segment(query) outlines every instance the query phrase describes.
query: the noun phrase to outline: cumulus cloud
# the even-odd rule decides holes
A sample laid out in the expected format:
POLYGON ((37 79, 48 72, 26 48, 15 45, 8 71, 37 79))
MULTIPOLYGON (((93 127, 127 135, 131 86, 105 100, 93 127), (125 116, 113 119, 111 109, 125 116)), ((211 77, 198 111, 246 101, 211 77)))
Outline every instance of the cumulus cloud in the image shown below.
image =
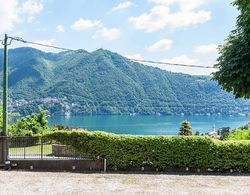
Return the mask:
POLYGON ((196 0, 192 1, 184 0, 149 0, 157 4, 153 6, 149 12, 146 12, 138 16, 132 17, 129 18, 129 22, 133 24, 133 26, 137 29, 145 30, 147 32, 151 32, 158 31, 167 27, 176 28, 185 28, 197 24, 201 24, 211 19, 211 12, 203 10, 195 10, 206 1, 202 0, 196 0), (175 12, 171 12, 170 6, 174 3, 178 3, 180 9, 175 12))
POLYGON ((180 10, 185 11, 189 11, 193 10, 206 3, 207 2, 209 1, 207 0, 149 0, 149 1, 154 3, 157 4, 168 6, 170 6, 174 4, 178 4, 180 8, 180 10))
POLYGON ((139 53, 135 53, 137 54, 131 54, 123 55, 127 58, 130 59, 143 60, 143 58, 141 54, 139 53))
POLYGON ((93 37, 93 38, 97 38, 100 37, 104 38, 108 40, 118 40, 116 39, 120 38, 120 29, 116 28, 108 28, 104 26, 100 28, 93 37))
POLYGON ((63 25, 57 25, 56 30, 56 32, 63 33, 61 32, 65 32, 63 25))
POLYGON ((197 46, 194 51, 199 54, 217 54, 218 52, 217 47, 218 49, 218 45, 213 43, 210 44, 197 46))
MULTIPOLYGON (((50 38, 52 39, 44 40, 37 40, 33 42, 38 43, 52 46, 57 44, 56 43, 56 42, 54 38, 50 38)), ((46 51, 44 52, 49 52, 53 51, 54 52, 58 52, 58 50, 51 48, 47 48, 42 46, 31 44, 30 44, 27 46, 31 47, 41 50, 46 51)))
POLYGON ((32 15, 39 14, 43 9, 43 4, 40 2, 32 0, 28 0, 24 2, 21 7, 21 12, 24 13, 29 14, 27 15, 32 15))
POLYGON ((150 46, 146 47, 146 50, 149 52, 159 52, 169 50, 172 46, 173 41, 168 39, 163 39, 159 41, 150 46))
MULTIPOLYGON (((195 68, 180 66, 169 65, 159 64, 150 64, 150 66, 157 67, 163 70, 171 71, 172 72, 176 72, 194 75, 209 75, 217 69, 209 69, 199 68, 195 68)), ((214 63, 212 62, 201 62, 199 59, 190 57, 188 55, 184 54, 180 55, 175 57, 161 60, 163 62, 164 62, 176 64, 198 65, 205 66, 210 66, 212 67, 214 63)))
POLYGON ((116 40, 121 37, 120 36, 121 33, 119 28, 114 28, 116 27, 109 28, 104 25, 101 21, 97 20, 92 20, 80 18, 79 20, 75 21, 73 25, 71 26, 72 28, 73 29, 77 31, 81 31, 83 30, 90 29, 94 28, 96 31, 94 35, 91 37, 95 39, 99 37, 103 38, 107 40, 116 40))
POLYGON ((1 3, 0 10, 0 34, 5 33, 3 32, 12 30, 13 27, 15 23, 19 21, 19 16, 16 10, 18 3, 16 0, 11 0, 7 1, 3 0, 0 0, 0 5, 1 3))
POLYGON ((43 4, 39 1, 29 0, 22 2, 21 2, 17 0, 7 0, 9 1, 4 0, 0 0, 0 34, 13 30, 15 24, 18 23, 25 22, 29 22, 29 23, 33 21, 35 17, 35 15, 39 14, 43 9, 43 4))
POLYGON ((73 25, 72 26, 71 25, 72 29, 79 31, 91 28, 98 27, 101 23, 100 21, 96 20, 90 20, 82 18, 78 19, 80 20, 75 21, 73 25))
POLYGON ((180 64, 187 64, 196 65, 198 61, 199 60, 195 58, 191 58, 189 57, 185 54, 178 56, 172 58, 166 59, 163 61, 166 62, 180 64))
POLYGON ((120 3, 118 5, 112 8, 112 11, 118 11, 126 9, 132 6, 134 4, 132 2, 128 1, 120 3))

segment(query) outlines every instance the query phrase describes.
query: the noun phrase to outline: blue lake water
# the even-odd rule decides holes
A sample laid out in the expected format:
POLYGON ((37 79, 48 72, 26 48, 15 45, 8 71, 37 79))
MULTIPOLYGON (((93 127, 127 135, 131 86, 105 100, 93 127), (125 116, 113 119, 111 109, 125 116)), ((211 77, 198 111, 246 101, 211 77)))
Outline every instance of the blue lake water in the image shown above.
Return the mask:
POLYGON ((204 133, 208 132, 212 130, 212 126, 215 124, 216 128, 227 127, 235 128, 246 124, 250 122, 250 117, 220 116, 144 116, 138 115, 134 116, 124 115, 98 115, 96 116, 73 116, 69 117, 59 116, 52 116, 49 120, 49 125, 57 124, 61 124, 72 127, 84 127, 91 131, 96 130, 100 130, 113 133, 120 134, 152 135, 170 135, 177 134, 180 126, 181 121, 186 120, 190 121, 193 128, 193 132, 199 131, 200 133, 204 133))

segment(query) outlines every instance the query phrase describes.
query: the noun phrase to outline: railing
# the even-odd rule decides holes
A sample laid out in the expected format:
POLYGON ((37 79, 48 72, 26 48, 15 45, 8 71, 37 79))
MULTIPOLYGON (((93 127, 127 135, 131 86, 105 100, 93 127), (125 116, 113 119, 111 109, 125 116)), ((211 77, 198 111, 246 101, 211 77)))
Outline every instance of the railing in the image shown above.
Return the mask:
POLYGON ((73 160, 90 159, 81 155, 71 146, 63 145, 59 143, 50 140, 43 136, 37 137, 32 137, 26 136, 24 137, 9 137, 9 158, 10 160, 19 159, 37 159, 41 160, 66 159, 75 159, 73 160))

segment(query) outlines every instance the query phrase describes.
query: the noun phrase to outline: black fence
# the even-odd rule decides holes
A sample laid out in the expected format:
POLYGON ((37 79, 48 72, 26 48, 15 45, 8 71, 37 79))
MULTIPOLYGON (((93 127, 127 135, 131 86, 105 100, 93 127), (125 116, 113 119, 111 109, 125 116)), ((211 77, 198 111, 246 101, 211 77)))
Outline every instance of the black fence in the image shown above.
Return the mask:
POLYGON ((77 160, 90 159, 86 157, 77 152, 74 148, 74 147, 58 143, 50 140, 43 136, 37 137, 32 137, 27 136, 23 137, 10 137, 8 138, 9 148, 9 160, 24 159, 30 160, 33 159, 46 160, 71 159, 77 160))

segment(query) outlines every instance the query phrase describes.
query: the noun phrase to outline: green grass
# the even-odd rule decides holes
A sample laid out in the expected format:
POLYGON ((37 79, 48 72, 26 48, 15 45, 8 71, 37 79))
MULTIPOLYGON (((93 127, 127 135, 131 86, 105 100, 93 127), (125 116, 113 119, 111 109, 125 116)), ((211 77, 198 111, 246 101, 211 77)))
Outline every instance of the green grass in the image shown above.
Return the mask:
MULTIPOLYGON (((29 154, 40 154, 41 152, 41 145, 37 145, 35 146, 22 147, 14 148, 9 148, 10 155, 11 154, 23 154, 24 152, 24 150, 26 155, 29 154)), ((45 144, 47 145, 43 145, 43 153, 46 154, 51 154, 52 152, 52 145, 50 144, 45 144)))

